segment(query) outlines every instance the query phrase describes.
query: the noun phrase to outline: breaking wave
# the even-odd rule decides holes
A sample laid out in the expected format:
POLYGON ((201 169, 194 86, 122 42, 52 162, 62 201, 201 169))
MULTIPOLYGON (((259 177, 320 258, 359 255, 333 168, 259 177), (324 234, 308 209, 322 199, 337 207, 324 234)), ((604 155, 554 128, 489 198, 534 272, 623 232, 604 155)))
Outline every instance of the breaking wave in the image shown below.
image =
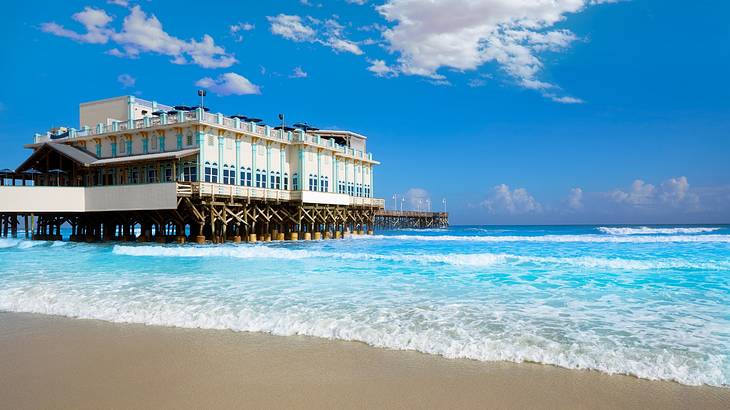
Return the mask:
POLYGON ((525 256, 502 253, 442 254, 388 254, 333 252, 301 249, 295 250, 291 249, 258 245, 200 246, 161 246, 149 245, 139 246, 115 245, 112 252, 118 255, 156 257, 223 257, 247 259, 280 259, 291 260, 317 258, 347 260, 365 260, 429 264, 441 264, 470 267, 483 267, 501 264, 517 265, 521 264, 568 265, 591 269, 597 268, 625 270, 678 269, 694 269, 715 270, 730 269, 730 259, 710 262, 694 262, 676 258, 652 260, 588 257, 557 257, 525 256))
POLYGON ((659 236, 637 235, 613 236, 587 234, 583 235, 553 235, 531 236, 506 235, 502 236, 495 235, 491 236, 429 235, 372 235, 354 236, 353 240, 390 239, 396 239, 404 241, 441 241, 486 242, 490 243, 509 242, 543 242, 566 243, 677 243, 685 242, 690 243, 711 242, 730 243, 730 235, 719 234, 699 235, 673 235, 659 236))
POLYGON ((686 234, 698 234, 718 231, 722 228, 714 227, 685 227, 663 228, 655 228, 643 226, 641 227, 596 227, 597 230, 610 235, 663 235, 686 234))

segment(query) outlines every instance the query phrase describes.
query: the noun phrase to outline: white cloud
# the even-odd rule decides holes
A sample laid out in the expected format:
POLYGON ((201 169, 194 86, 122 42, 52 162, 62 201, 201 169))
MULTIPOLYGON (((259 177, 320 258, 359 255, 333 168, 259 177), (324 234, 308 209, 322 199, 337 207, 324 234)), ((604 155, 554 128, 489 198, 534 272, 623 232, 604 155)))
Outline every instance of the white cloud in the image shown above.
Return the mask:
POLYGON ((428 204, 430 201, 430 195, 428 191, 422 188, 410 188, 404 195, 407 205, 411 210, 417 210, 426 211, 428 208, 428 204))
POLYGON ((303 70, 301 66, 298 66, 293 69, 292 75, 291 73, 288 78, 306 78, 309 74, 303 70))
MULTIPOLYGON (((537 90, 544 93, 548 90, 558 90, 556 86, 538 78, 544 64, 537 54, 548 51, 559 51, 569 46, 577 38, 570 30, 552 28, 570 14, 579 12, 591 5, 610 1, 580 0, 525 1, 488 0, 444 0, 440 1, 422 0, 388 0, 376 9, 393 26, 383 32, 389 51, 397 55, 397 69, 403 74, 436 77, 441 68, 451 68, 460 71, 474 70, 489 62, 495 62, 522 87, 537 90)), ((578 98, 557 96, 554 91, 545 96, 561 103, 578 103, 578 98)))
POLYGON ((200 42, 195 40, 184 41, 165 32, 161 23, 155 15, 147 15, 139 6, 135 6, 130 9, 130 14, 124 18, 121 30, 117 31, 108 26, 112 18, 102 10, 87 7, 81 12, 74 14, 73 18, 85 27, 87 33, 79 33, 69 30, 54 22, 45 23, 41 24, 41 30, 58 36, 70 38, 76 41, 87 43, 105 44, 110 41, 116 42, 117 46, 106 53, 120 57, 137 57, 142 53, 147 52, 170 56, 174 64, 185 64, 191 62, 205 68, 226 68, 237 62, 234 56, 226 51, 223 47, 217 46, 210 35, 205 34, 200 42))
POLYGON ((377 60, 368 60, 370 64, 368 70, 372 72, 377 76, 382 77, 392 77, 397 76, 397 71, 387 65, 384 60, 380 60, 376 59, 377 60))
POLYGON ((666 180, 658 187, 638 179, 633 182, 628 190, 616 189, 609 193, 609 198, 617 203, 639 208, 673 207, 682 208, 688 210, 693 210, 698 208, 700 203, 699 196, 691 191, 689 181, 684 175, 666 180))
POLYGON ((567 203, 568 207, 572 210, 579 211, 577 210, 582 210, 584 206, 582 200, 583 202, 583 190, 578 187, 571 189, 568 196, 567 203))
POLYGON ((252 83, 246 78, 238 74, 231 72, 220 75, 215 79, 209 77, 205 77, 197 81, 195 85, 199 87, 205 88, 221 96, 234 95, 260 94, 260 88, 252 83))
POLYGON ((334 19, 329 19, 323 22, 308 15, 307 19, 312 25, 306 24, 300 16, 294 15, 279 14, 279 15, 266 17, 271 25, 270 30, 274 34, 296 42, 303 42, 318 43, 326 46, 337 52, 346 52, 361 56, 363 52, 357 43, 350 40, 344 37, 344 27, 334 19), (320 33, 311 25, 322 27, 322 33, 320 33))
POLYGON ((136 83, 136 78, 130 75, 125 73, 126 74, 120 74, 117 78, 118 81, 122 86, 124 88, 134 87, 136 83))
POLYGON ((229 32, 236 42, 240 42, 243 41, 243 35, 240 33, 253 30, 256 26, 252 24, 247 22, 242 22, 237 24, 229 26, 229 32))
POLYGON ((346 0, 347 3, 359 5, 363 5, 368 1, 366 0, 346 0))
POLYGON ((129 4, 130 3, 126 0, 107 0, 107 3, 116 5, 124 7, 127 7, 129 4))
POLYGON ((493 214, 505 214, 514 215, 534 213, 541 213, 543 209, 542 205, 524 188, 518 188, 511 190, 509 186, 505 184, 501 184, 493 187, 491 192, 481 204, 489 212, 493 214))
POLYGON ((40 27, 42 31, 53 34, 57 36, 68 38, 81 43, 100 44, 106 44, 112 32, 107 26, 113 19, 103 10, 87 6, 80 12, 73 14, 72 19, 80 23, 86 29, 86 33, 81 34, 68 29, 54 22, 42 23, 40 27))
POLYGON ((298 42, 315 41, 316 37, 316 31, 311 27, 303 23, 300 16, 294 15, 280 14, 276 16, 268 16, 267 18, 271 25, 270 29, 273 34, 278 35, 286 39, 298 42))

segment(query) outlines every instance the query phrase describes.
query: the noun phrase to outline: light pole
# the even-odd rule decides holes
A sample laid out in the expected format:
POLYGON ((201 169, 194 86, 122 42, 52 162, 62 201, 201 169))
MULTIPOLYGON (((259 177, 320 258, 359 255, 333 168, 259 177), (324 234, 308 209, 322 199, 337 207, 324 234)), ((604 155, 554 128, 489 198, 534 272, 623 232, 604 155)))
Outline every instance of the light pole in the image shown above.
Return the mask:
POLYGON ((394 194, 392 198, 394 201, 394 210, 397 210, 398 209, 397 204, 397 194, 394 194))
POLYGON ((405 199, 403 196, 401 199, 400 211, 402 212, 403 210, 403 205, 405 201, 405 199))
POLYGON ((431 203, 430 199, 427 199, 426 201, 427 207, 427 211, 430 212, 431 212, 431 203))
POLYGON ((200 106, 202 110, 204 106, 204 97, 205 97, 207 93, 206 90, 202 89, 201 89, 199 90, 198 91, 198 95, 200 96, 201 100, 200 106))
POLYGON ((443 198, 442 201, 443 208, 443 212, 446 212, 446 198, 443 198))
POLYGON ((417 209, 419 213, 421 211, 421 207, 422 199, 419 199, 418 202, 418 209, 417 209))

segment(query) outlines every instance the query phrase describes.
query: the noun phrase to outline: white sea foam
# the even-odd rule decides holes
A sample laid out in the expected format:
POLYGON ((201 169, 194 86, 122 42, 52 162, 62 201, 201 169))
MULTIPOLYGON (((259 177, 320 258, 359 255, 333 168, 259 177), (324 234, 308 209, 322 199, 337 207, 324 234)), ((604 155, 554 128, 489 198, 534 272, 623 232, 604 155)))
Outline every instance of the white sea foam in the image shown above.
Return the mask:
MULTIPOLYGON (((342 311, 330 300, 318 302, 327 309, 298 305, 286 305, 287 299, 281 298, 270 307, 259 305, 232 305, 228 302, 203 295, 175 296, 144 291, 129 295, 116 288, 108 289, 110 297, 105 297, 106 292, 72 290, 39 283, 19 289, 0 289, 0 310, 49 314, 122 323, 135 323, 178 327, 263 332, 284 336, 299 335, 363 342, 376 347, 417 351, 452 358, 466 358, 485 361, 537 362, 575 369, 592 369, 611 374, 629 374, 648 379, 672 380, 690 385, 728 386, 724 360, 720 354, 693 354, 665 348, 652 349, 621 344, 612 338, 601 340, 588 333, 573 335, 582 338, 571 343, 562 343, 540 334, 537 328, 484 333, 483 323, 490 313, 482 312, 483 317, 470 317, 469 311, 457 305, 439 305, 388 310, 365 307, 342 311)), ((502 316, 509 313, 498 313, 496 324, 502 316)), ((551 314, 549 307, 542 313, 551 314)), ((540 306, 534 306, 533 311, 539 311, 540 306)))
POLYGON ((511 235, 497 236, 469 236, 447 235, 372 235, 354 236, 353 240, 369 240, 396 239, 404 241, 438 241, 451 242, 455 241, 496 243, 505 242, 543 242, 566 243, 702 243, 707 242, 730 243, 730 235, 717 234, 701 235, 669 235, 661 236, 635 235, 613 236, 586 234, 582 235, 558 235, 524 236, 511 235))
POLYGON ((663 235, 686 234, 698 234, 718 231, 722 228, 714 227, 685 227, 663 228, 655 228, 643 226, 639 227, 597 227, 596 229, 604 233, 614 235, 663 235))
POLYGON ((520 264, 565 265, 594 269, 640 270, 663 269, 693 269, 716 270, 730 269, 730 260, 694 262, 678 258, 641 260, 635 259, 587 257, 556 257, 515 255, 503 253, 441 254, 380 254, 357 252, 333 252, 301 249, 295 250, 285 248, 256 245, 204 246, 199 247, 150 245, 137 246, 115 245, 112 252, 118 255, 154 257, 225 257, 247 259, 282 259, 289 260, 317 258, 347 260, 361 260, 430 264, 438 263, 455 266, 476 267, 483 267, 501 264, 516 265, 520 264))

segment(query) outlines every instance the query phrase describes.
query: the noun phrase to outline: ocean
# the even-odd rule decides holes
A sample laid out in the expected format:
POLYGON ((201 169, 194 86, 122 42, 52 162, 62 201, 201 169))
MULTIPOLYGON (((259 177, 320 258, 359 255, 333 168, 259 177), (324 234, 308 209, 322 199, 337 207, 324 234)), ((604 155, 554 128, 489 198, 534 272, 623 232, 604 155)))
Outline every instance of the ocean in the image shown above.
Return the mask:
POLYGON ((384 348, 413 350, 447 357, 491 361, 532 362, 697 385, 730 386, 730 226, 463 226, 432 230, 400 230, 339 240, 213 245, 176 245, 117 243, 96 244, 0 239, 0 311, 40 313, 127 323, 299 335, 357 341, 384 348))

